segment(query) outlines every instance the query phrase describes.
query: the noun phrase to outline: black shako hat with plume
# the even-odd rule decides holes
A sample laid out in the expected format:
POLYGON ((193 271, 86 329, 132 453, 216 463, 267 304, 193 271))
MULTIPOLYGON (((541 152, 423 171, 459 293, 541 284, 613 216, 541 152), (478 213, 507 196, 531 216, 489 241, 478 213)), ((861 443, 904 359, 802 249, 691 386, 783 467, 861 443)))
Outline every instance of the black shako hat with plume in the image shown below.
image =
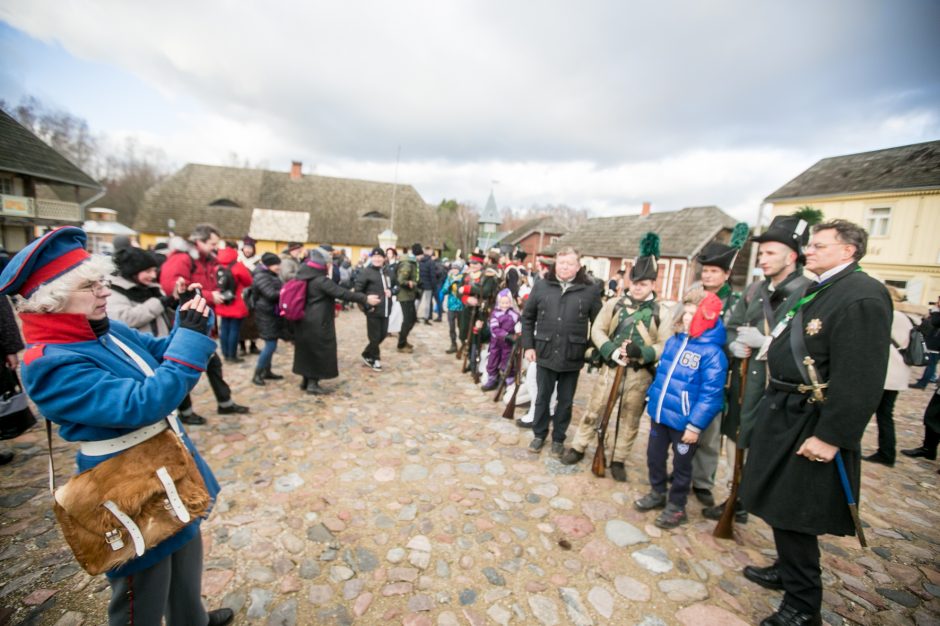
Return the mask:
POLYGON ((731 271, 738 253, 748 239, 749 227, 745 222, 740 222, 735 225, 731 236, 730 245, 714 241, 706 244, 695 259, 702 265, 717 266, 727 272, 731 271))
POLYGON ((641 239, 639 245, 639 255, 634 261, 630 271, 629 278, 631 282, 646 280, 656 281, 658 274, 658 259, 660 255, 660 238, 655 232, 647 232, 641 239))

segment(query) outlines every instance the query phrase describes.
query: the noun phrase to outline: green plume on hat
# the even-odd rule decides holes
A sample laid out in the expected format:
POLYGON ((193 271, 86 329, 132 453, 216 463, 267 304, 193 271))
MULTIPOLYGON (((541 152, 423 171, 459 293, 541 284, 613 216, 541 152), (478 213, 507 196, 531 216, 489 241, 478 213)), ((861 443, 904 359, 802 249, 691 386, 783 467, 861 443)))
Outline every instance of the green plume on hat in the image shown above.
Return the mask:
POLYGON ((730 241, 730 246, 739 250, 742 249, 748 238, 750 229, 746 222, 739 222, 733 228, 730 241))
POLYGON ((640 241, 639 248, 639 256, 652 256, 658 259, 660 256, 660 238, 655 232, 647 232, 640 241))

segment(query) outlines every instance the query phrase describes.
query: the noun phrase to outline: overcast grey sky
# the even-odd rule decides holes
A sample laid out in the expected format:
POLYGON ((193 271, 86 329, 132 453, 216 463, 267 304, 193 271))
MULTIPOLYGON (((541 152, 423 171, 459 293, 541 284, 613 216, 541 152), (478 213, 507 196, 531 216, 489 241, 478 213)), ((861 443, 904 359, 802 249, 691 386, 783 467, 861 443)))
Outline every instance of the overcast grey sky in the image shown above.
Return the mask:
POLYGON ((493 180, 499 206, 562 203, 604 214, 635 212, 644 200, 660 210, 715 203, 739 217, 754 219, 760 200, 821 157, 940 139, 940 2, 925 0, 598 2, 247 2, 161 2, 2 0, 0 14, 0 96, 13 100, 28 92, 88 119, 93 128, 116 138, 131 135, 164 150, 173 162, 224 163, 231 153, 285 171, 292 159, 303 160, 306 172, 392 181, 400 145, 399 181, 413 184, 428 203, 451 197, 483 205, 493 180))

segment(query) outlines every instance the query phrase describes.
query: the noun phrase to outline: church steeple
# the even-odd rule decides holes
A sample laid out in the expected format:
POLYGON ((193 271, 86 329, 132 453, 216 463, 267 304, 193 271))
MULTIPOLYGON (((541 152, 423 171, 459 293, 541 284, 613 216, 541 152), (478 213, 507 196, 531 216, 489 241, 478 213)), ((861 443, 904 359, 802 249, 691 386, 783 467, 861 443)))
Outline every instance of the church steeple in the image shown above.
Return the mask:
POLYGON ((496 203, 492 188, 484 208, 478 219, 479 230, 477 246, 486 251, 497 243, 499 236, 497 229, 502 222, 502 218, 496 203))

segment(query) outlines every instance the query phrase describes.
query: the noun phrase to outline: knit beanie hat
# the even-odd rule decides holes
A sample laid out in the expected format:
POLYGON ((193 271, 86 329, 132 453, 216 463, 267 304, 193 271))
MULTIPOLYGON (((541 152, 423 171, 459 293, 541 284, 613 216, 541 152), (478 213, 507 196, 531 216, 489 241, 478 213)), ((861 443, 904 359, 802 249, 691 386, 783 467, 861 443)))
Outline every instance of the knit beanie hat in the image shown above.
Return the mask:
POLYGON ((154 255, 144 250, 132 247, 118 249, 113 256, 120 275, 125 278, 133 281, 140 272, 148 269, 157 267, 158 263, 154 255))
POLYGON ((262 255, 261 259, 261 263, 268 268, 282 264, 280 258, 274 253, 267 252, 262 255))

